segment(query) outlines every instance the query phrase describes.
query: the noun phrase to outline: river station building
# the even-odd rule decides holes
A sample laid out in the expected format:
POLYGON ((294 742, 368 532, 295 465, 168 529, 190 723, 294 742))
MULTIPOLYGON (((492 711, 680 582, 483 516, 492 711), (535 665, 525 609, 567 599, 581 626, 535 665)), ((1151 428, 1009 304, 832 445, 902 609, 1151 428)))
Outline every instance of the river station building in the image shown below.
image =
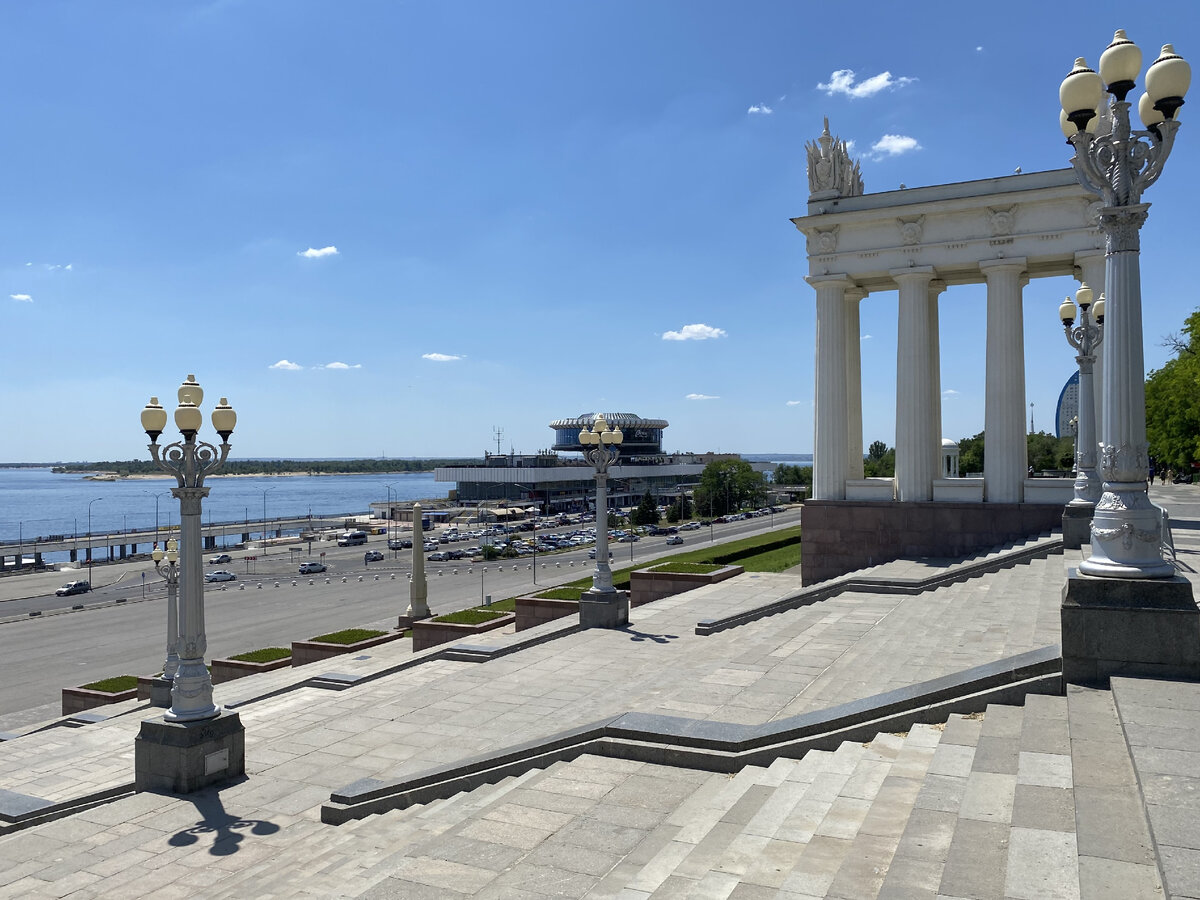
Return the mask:
MULTIPOLYGON (((435 481, 456 483, 450 500, 464 506, 508 506, 532 508, 543 514, 584 511, 592 505, 595 490, 594 469, 581 456, 580 430, 592 424, 596 414, 587 413, 571 418, 555 420, 549 426, 555 434, 553 448, 532 454, 486 454, 482 465, 436 468, 435 481)), ((605 421, 624 432, 618 459, 609 470, 608 490, 610 507, 629 507, 637 505, 648 489, 660 504, 670 503, 696 486, 705 467, 714 460, 739 458, 737 454, 699 453, 665 453, 662 449, 663 432, 669 423, 662 419, 645 419, 631 413, 604 413, 605 421)), ((758 471, 772 471, 771 463, 750 463, 758 471)))

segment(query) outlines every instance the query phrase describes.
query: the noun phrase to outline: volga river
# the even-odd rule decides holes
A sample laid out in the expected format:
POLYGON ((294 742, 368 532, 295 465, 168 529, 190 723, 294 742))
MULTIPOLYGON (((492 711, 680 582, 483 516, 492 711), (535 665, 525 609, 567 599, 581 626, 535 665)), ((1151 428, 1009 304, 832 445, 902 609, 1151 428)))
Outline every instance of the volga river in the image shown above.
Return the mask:
MULTIPOLYGON (((0 541, 21 541, 30 551, 34 540, 40 536, 86 534, 91 510, 91 532, 98 534, 155 528, 156 507, 159 526, 178 525, 178 502, 169 493, 175 482, 173 478, 131 479, 92 482, 81 475, 53 473, 49 468, 0 468, 0 541)), ((435 482, 431 473, 313 476, 265 476, 211 477, 205 483, 212 489, 203 506, 204 525, 240 524, 248 519, 260 520, 265 517, 330 516, 368 513, 370 502, 446 498, 450 484, 435 482)), ((230 540, 240 537, 231 526, 230 540)))

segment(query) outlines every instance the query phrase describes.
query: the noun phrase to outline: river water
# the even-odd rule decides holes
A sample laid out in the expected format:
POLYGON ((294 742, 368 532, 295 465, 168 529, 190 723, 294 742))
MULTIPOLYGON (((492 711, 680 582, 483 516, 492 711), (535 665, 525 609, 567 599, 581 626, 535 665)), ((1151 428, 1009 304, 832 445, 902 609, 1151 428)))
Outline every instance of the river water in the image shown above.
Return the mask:
MULTIPOLYGON (((86 534, 91 510, 91 531, 98 535, 136 529, 153 529, 156 525, 156 495, 159 526, 179 525, 179 505, 169 492, 175 484, 174 478, 133 478, 110 481, 90 481, 83 475, 54 473, 48 468, 0 468, 0 541, 21 541, 29 551, 38 536, 86 534)), ((451 484, 434 482, 433 472, 360 475, 211 477, 204 483, 212 490, 203 507, 203 524, 241 523, 249 519, 260 520, 266 517, 330 516, 367 514, 371 501, 445 499, 451 484)), ((230 541, 240 537, 231 526, 230 541)))

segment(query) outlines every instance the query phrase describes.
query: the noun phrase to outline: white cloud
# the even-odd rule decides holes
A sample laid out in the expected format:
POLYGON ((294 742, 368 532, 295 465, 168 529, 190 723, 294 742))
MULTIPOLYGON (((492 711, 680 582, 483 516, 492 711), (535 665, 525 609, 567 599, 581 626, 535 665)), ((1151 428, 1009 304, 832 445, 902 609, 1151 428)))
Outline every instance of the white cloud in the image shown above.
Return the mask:
POLYGON ((335 256, 340 254, 335 246, 330 245, 323 248, 317 249, 311 247, 303 251, 297 252, 299 256, 309 259, 322 258, 328 256, 335 256))
POLYGON ((67 271, 72 271, 73 269, 73 264, 68 264, 63 268, 67 271))
POLYGON ((700 323, 686 325, 679 331, 667 331, 662 336, 663 340, 677 341, 714 339, 726 336, 727 332, 722 329, 700 323))
POLYGON ((748 108, 747 113, 751 115, 772 115, 774 111, 773 109, 764 103, 752 105, 748 108))
POLYGON ((830 96, 840 94, 856 99, 872 96, 884 90, 902 87, 917 79, 910 77, 893 78, 890 72, 886 71, 856 83, 854 70, 848 69, 833 71, 828 83, 818 83, 817 88, 830 96))
POLYGON ((285 359, 282 359, 268 367, 272 369, 294 371, 303 369, 303 366, 289 361, 285 359))
POLYGON ((875 159, 900 155, 916 150, 922 149, 917 140, 908 136, 892 134, 885 134, 871 146, 871 150, 875 159))
POLYGON ((10 298, 13 300, 23 302, 33 302, 32 296, 27 294, 10 294, 10 298))
POLYGON ((320 367, 326 369, 344 370, 357 369, 362 368, 361 364, 350 365, 339 361, 335 361, 320 367))
POLYGON ((859 339, 862 341, 871 340, 874 336, 870 334, 865 334, 859 339))
POLYGON ((690 393, 686 395, 685 399, 692 400, 711 400, 720 399, 719 396, 696 393, 690 393))
POLYGON ((790 400, 786 401, 786 405, 790 407, 795 406, 801 405, 805 402, 801 400, 790 400))
POLYGON ((961 392, 951 389, 947 389, 942 392, 942 396, 945 398, 950 398, 959 396, 961 392))
POLYGON ((425 359, 437 362, 448 362, 461 360, 466 357, 459 355, 453 355, 434 352, 432 353, 427 353, 422 355, 422 358, 425 359))
POLYGON ((982 52, 984 48, 982 48, 984 47, 980 45, 975 47, 976 52, 982 52))

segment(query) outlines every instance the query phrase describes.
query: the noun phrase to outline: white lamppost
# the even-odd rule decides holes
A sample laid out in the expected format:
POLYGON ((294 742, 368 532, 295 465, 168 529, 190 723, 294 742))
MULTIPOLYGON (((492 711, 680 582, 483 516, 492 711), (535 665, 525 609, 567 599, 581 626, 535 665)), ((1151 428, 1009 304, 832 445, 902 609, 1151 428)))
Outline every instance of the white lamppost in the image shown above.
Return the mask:
POLYGON ((228 439, 236 424, 236 414, 223 397, 212 413, 212 425, 223 440, 219 447, 196 439, 204 420, 199 408, 204 394, 193 375, 189 375, 178 390, 179 405, 175 412, 175 422, 184 440, 160 448, 158 438, 167 425, 167 414, 154 397, 141 413, 141 423, 151 441, 149 448, 156 465, 176 478, 178 486, 170 491, 181 503, 180 531, 182 543, 180 553, 182 596, 179 611, 179 665, 173 679, 171 708, 162 717, 168 722, 189 722, 217 717, 222 710, 212 700, 212 682, 204 661, 206 646, 203 596, 201 530, 202 500, 211 490, 203 485, 205 477, 222 468, 230 449, 228 439))
POLYGON ((92 528, 92 517, 91 508, 93 503, 99 502, 104 498, 96 498, 88 502, 88 533, 87 537, 88 541, 87 557, 88 567, 88 581, 90 586, 92 580, 93 549, 92 528))
POLYGON ((585 427, 580 431, 579 442, 588 449, 583 451, 586 459, 595 468, 596 492, 596 567, 593 577, 592 593, 615 594, 612 582, 612 574, 608 559, 607 486, 607 474, 609 466, 618 459, 619 453, 618 447, 623 442, 623 434, 620 428, 611 429, 601 413, 596 415, 591 428, 585 427))
POLYGON ((1094 418, 1094 389, 1093 370, 1097 349, 1103 340, 1103 326, 1105 315, 1105 300, 1103 294, 1093 305, 1093 290, 1084 282, 1076 293, 1075 301, 1065 298, 1059 309, 1059 316, 1063 324, 1067 343, 1077 351, 1076 360, 1079 368, 1078 415, 1073 420, 1076 449, 1076 479, 1074 485, 1074 496, 1069 506, 1077 508, 1092 509, 1101 496, 1101 482, 1096 471, 1097 459, 1097 447, 1094 418), (1079 313, 1079 326, 1074 326, 1077 302, 1079 313))
POLYGON ((179 667, 178 646, 179 636, 177 590, 179 574, 178 559, 178 544, 175 539, 167 540, 165 551, 156 544, 152 552, 152 558, 157 573, 164 578, 167 588, 167 635, 166 652, 161 681, 165 683, 161 698, 155 697, 151 698, 155 705, 169 706, 173 681, 179 667))
POLYGON ((1174 117, 1190 84, 1190 66, 1167 44, 1146 74, 1146 91, 1137 106, 1145 131, 1131 131, 1129 102, 1124 98, 1133 88, 1141 66, 1141 50, 1119 29, 1100 59, 1099 75, 1080 57, 1060 88, 1061 125, 1076 153, 1072 160, 1081 186, 1104 199, 1098 222, 1106 238, 1107 346, 1102 388, 1103 418, 1099 453, 1103 493, 1097 504, 1091 529, 1091 556, 1079 565, 1080 573, 1111 578, 1171 577, 1174 568, 1161 557, 1161 518, 1147 496, 1148 452, 1145 430, 1144 366, 1140 284, 1139 233, 1150 205, 1141 202, 1141 193, 1157 180, 1170 153, 1179 123, 1174 117), (1107 110, 1101 110, 1104 90, 1112 95, 1107 110))

